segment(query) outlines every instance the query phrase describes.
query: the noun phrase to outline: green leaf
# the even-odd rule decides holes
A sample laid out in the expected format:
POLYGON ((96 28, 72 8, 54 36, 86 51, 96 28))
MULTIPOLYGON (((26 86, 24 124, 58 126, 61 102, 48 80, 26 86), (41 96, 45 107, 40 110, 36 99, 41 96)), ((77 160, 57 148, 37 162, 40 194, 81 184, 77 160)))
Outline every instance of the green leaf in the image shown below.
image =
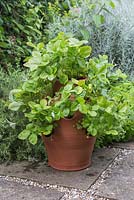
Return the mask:
POLYGON ((79 85, 78 84, 79 81, 76 79, 73 78, 71 79, 72 83, 79 85))
MULTIPOLYGON (((32 33, 34 31, 35 32, 41 36, 42 35, 41 31, 37 30, 39 29, 33 28, 33 26, 31 26, 27 25, 28 28, 31 29, 32 33)), ((23 31, 26 32, 24 30, 26 29, 23 27, 23 31)))
POLYGON ((100 107, 98 105, 94 105, 93 107, 92 105, 92 110, 95 111, 99 110, 100 107))
POLYGON ((118 135, 118 132, 115 130, 109 130, 111 131, 106 131, 106 134, 109 135, 118 135))
POLYGON ((43 135, 50 135, 51 134, 53 129, 53 125, 46 125, 46 127, 42 128, 42 131, 43 135))
POLYGON ((93 111, 88 111, 89 115, 92 117, 96 117, 97 116, 97 112, 93 111))
POLYGON ((97 130, 94 128, 92 128, 91 134, 92 136, 96 136, 97 134, 97 130))
POLYGON ((18 111, 19 109, 23 104, 22 102, 17 102, 13 101, 15 102, 10 103, 8 107, 10 110, 14 111, 18 111))
POLYGON ((81 94, 83 92, 83 88, 79 86, 78 85, 75 89, 75 91, 77 94, 81 94))
POLYGON ((85 86, 85 80, 84 79, 82 80, 78 80, 77 84, 80 86, 85 86))
POLYGON ((93 89, 93 88, 92 84, 88 84, 88 92, 90 92, 91 93, 93 89))
POLYGON ((36 134, 32 133, 34 134, 31 134, 29 138, 29 142, 33 145, 35 145, 36 144, 38 139, 36 134))
POLYGON ((90 125, 87 129, 88 133, 93 136, 96 136, 97 134, 97 130, 91 126, 90 125))
POLYGON ((103 15, 94 15, 93 18, 93 20, 97 27, 98 27, 102 24, 104 23, 105 19, 103 15))
POLYGON ((77 100, 80 104, 84 104, 85 103, 85 99, 82 97, 78 97, 76 98, 77 100))
POLYGON ((42 59, 41 54, 39 51, 33 51, 32 53, 32 57, 27 61, 29 62, 27 62, 23 65, 29 68, 30 68, 31 72, 32 71, 36 70, 41 63, 42 63, 42 59))
POLYGON ((59 79, 62 84, 66 84, 68 81, 68 76, 64 74, 61 74, 59 78, 59 79))
POLYGON ((32 101, 29 101, 28 104, 30 107, 31 108, 33 109, 35 107, 36 103, 32 101))
POLYGON ((27 42, 26 44, 31 47, 36 49, 36 45, 31 42, 27 42))
POLYGON ((9 46, 9 44, 5 42, 0 42, 0 47, 3 48, 8 48, 9 46))
POLYGON ((54 81, 55 75, 53 74, 49 75, 48 76, 48 80, 52 81, 53 79, 54 81))
POLYGON ((79 104, 79 111, 84 114, 87 114, 88 113, 88 109, 86 105, 85 104, 81 104, 80 106, 79 104))
POLYGON ((119 113, 125 113, 127 111, 128 107, 129 106, 125 105, 119 110, 119 113))
POLYGON ((90 37, 90 34, 88 30, 83 26, 80 28, 80 31, 83 37, 83 39, 88 41, 90 37))
POLYGON ((114 9, 115 7, 115 3, 112 1, 110 1, 108 2, 110 6, 114 9))
POLYGON ((30 131, 28 130, 23 130, 18 136, 19 139, 24 140, 28 138, 30 134, 30 131))
POLYGON ((112 113, 112 106, 111 108, 110 106, 106 108, 105 111, 108 113, 112 113))
POLYGON ((76 102, 72 102, 71 105, 71 111, 73 111, 73 112, 78 110, 79 108, 78 103, 76 102))
POLYGON ((46 120, 50 123, 52 122, 52 117, 50 116, 46 116, 46 120))
POLYGON ((89 57, 91 53, 92 49, 90 46, 82 46, 84 47, 80 47, 79 52, 80 55, 85 58, 89 57))
POLYGON ((44 43, 40 42, 42 43, 38 43, 37 47, 40 51, 41 50, 44 48, 44 43))
POLYGON ((28 130, 32 130, 34 127, 33 123, 30 123, 26 125, 26 129, 28 130))
POLYGON ((71 91, 73 85, 71 84, 73 83, 68 83, 64 88, 65 91, 71 91))
POLYGON ((71 47, 76 47, 84 45, 82 44, 87 44, 89 42, 85 40, 80 41, 77 39, 73 38, 69 38, 69 43, 71 47))
POLYGON ((42 99, 41 101, 40 99, 40 105, 43 107, 41 108, 46 108, 47 104, 47 100, 46 99, 42 99))
POLYGON ((69 108, 65 108, 63 111, 63 113, 64 117, 70 116, 69 115, 70 111, 69 108))
POLYGON ((30 80, 26 82, 24 82, 24 85, 23 83, 22 88, 24 91, 36 93, 36 90, 37 84, 33 79, 32 81, 30 80))
POLYGON ((17 94, 22 92, 22 90, 20 89, 14 89, 10 91, 9 95, 9 99, 10 101, 14 101, 14 94, 17 94))
POLYGON ((128 76, 124 73, 121 73, 123 72, 119 69, 117 70, 116 71, 116 75, 119 77, 117 78, 121 78, 125 80, 127 77, 128 76))

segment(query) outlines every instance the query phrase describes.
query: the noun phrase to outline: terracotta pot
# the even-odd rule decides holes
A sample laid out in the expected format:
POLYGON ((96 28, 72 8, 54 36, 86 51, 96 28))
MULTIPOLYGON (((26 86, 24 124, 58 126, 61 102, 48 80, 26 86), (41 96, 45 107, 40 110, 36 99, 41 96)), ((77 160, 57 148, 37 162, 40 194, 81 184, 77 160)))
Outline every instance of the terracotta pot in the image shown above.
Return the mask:
POLYGON ((64 85, 60 83, 59 80, 56 80, 53 86, 53 89, 54 93, 59 91, 60 89, 60 88, 64 85))
POLYGON ((76 127, 76 123, 82 118, 81 114, 77 112, 75 116, 73 118, 69 119, 62 119, 57 122, 58 124, 57 128, 55 128, 54 132, 50 137, 42 136, 43 139, 45 144, 48 156, 48 164, 52 167, 59 170, 68 171, 72 171, 81 170, 91 165, 91 159, 92 153, 96 139, 95 137, 91 137, 87 138, 86 134, 84 129, 77 129, 76 127))

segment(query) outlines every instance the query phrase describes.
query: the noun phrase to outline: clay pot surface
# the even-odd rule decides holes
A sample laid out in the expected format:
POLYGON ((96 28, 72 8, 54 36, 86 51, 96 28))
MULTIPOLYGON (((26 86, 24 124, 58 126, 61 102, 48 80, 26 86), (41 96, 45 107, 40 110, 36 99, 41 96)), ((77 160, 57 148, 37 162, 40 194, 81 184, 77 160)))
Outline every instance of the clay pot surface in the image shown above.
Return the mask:
POLYGON ((82 117, 81 113, 77 112, 72 119, 62 119, 57 122, 58 126, 55 128, 54 132, 50 137, 42 136, 43 141, 44 141, 48 156, 48 164, 52 167, 59 170, 68 171, 74 171, 84 169, 91 165, 91 159, 92 153, 96 139, 96 138, 91 136, 89 137, 86 136, 85 131, 84 129, 77 129, 76 125, 77 123, 82 117))
POLYGON ((56 81, 53 86, 53 89, 54 93, 59 91, 60 89, 60 88, 64 85, 60 83, 59 80, 56 80, 56 81))

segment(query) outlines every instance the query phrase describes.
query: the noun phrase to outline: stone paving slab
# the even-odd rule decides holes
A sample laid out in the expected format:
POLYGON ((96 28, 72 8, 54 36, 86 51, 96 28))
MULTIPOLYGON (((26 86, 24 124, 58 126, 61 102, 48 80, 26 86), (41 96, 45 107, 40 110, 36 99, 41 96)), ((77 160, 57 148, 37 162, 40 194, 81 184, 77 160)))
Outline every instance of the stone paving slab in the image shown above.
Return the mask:
POLYGON ((118 154, 120 149, 116 148, 102 148, 94 151, 92 161, 92 166, 84 170, 79 171, 75 172, 64 172, 53 169, 45 164, 43 163, 39 163, 17 162, 7 166, 4 165, 6 164, 1 164, 0 167, 0 174, 3 175, 15 176, 17 177, 30 179, 46 184, 50 184, 59 185, 63 186, 76 188, 86 190, 90 187, 102 172, 112 161, 118 154))
POLYGON ((134 141, 130 141, 132 142, 126 142, 118 143, 114 143, 113 146, 114 147, 125 149, 134 149, 134 141))
POLYGON ((111 171, 105 179, 104 177, 104 182, 101 183, 97 189, 96 195, 104 196, 112 199, 123 200, 134 200, 134 150, 125 150, 125 154, 120 156, 119 161, 114 161, 113 166, 115 167, 111 167, 110 171, 111 171))
POLYGON ((44 189, 36 187, 22 185, 22 184, 17 183, 5 180, 4 178, 0 178, 0 200, 59 200, 63 195, 63 193, 53 190, 44 189))

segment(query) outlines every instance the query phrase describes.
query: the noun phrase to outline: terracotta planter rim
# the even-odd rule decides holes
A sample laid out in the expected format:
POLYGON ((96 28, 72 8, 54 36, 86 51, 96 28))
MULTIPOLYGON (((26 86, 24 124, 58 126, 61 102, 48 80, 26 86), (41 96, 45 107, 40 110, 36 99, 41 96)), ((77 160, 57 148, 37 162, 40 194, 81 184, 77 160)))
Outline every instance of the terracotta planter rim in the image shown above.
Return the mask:
POLYGON ((67 121, 70 121, 76 118, 77 117, 77 113, 80 113, 81 115, 83 114, 78 111, 80 110, 76 111, 72 117, 70 118, 66 117, 59 119, 62 120, 63 119, 67 121))
POLYGON ((76 117, 75 113, 71 118, 66 118, 68 117, 60 118, 65 120, 67 121, 70 121, 76 118, 76 117))

